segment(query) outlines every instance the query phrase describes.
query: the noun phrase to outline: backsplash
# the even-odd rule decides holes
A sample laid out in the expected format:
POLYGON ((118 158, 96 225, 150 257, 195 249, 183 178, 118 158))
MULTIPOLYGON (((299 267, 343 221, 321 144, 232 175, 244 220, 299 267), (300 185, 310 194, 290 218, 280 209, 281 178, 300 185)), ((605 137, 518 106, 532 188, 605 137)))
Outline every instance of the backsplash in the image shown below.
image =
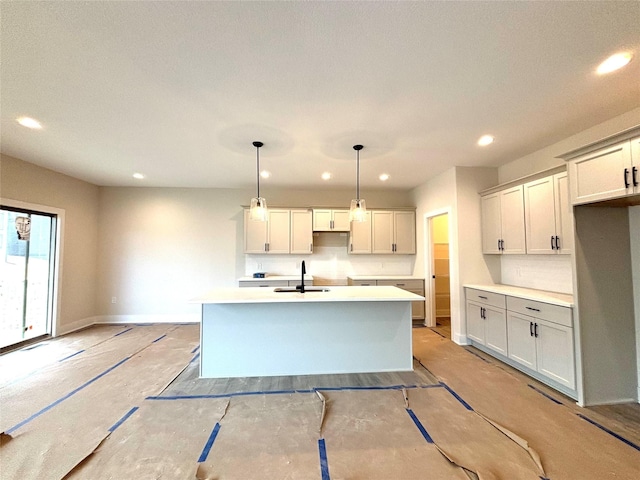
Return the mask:
POLYGON ((299 275, 301 261, 305 260, 307 273, 314 277, 314 283, 321 285, 347 285, 346 277, 350 275, 413 275, 415 260, 415 255, 348 255, 348 233, 330 232, 316 232, 313 237, 314 247, 314 253, 309 255, 245 255, 245 275, 250 276, 255 272, 265 272, 270 275, 299 275))
POLYGON ((501 255, 501 272, 502 284, 561 293, 573 294, 573 283, 571 261, 571 255, 501 255))

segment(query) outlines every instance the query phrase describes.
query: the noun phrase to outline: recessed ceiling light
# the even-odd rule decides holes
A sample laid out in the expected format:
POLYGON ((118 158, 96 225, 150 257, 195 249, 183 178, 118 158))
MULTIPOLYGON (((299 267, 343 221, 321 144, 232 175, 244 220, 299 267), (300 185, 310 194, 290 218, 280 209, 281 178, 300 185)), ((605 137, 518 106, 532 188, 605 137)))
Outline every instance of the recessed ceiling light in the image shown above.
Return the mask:
POLYGON ((608 58, 597 67, 597 73, 601 75, 609 73, 619 69, 627 65, 631 60, 633 56, 630 52, 622 52, 613 55, 608 58))
POLYGON ((138 179, 143 179, 146 177, 143 174, 139 173, 134 173, 133 176, 133 178, 138 179))
POLYGON ((36 120, 32 118, 28 117, 21 117, 17 119, 18 123, 23 126, 32 129, 42 129, 42 125, 36 120))
POLYGON ((382 181, 386 181, 391 177, 388 174, 384 173, 380 175, 379 178, 382 181))
POLYGON ((260 176, 263 178, 270 178, 271 174, 269 171, 264 170, 260 172, 260 176))
POLYGON ((489 145, 494 142, 494 137, 491 135, 482 135, 484 136, 480 137, 477 143, 480 146, 485 146, 489 145))
POLYGON ((330 180, 332 178, 332 174, 329 172, 324 172, 323 174, 322 172, 321 178, 326 181, 326 180, 330 180))

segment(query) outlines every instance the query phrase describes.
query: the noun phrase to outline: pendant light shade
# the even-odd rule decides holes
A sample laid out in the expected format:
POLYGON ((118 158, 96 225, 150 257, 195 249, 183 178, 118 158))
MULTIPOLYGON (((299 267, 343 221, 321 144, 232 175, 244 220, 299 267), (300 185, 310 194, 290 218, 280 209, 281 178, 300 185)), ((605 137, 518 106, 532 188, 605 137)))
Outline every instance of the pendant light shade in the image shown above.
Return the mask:
POLYGON ((364 222, 367 218, 366 211, 366 205, 365 200, 360 198, 359 185, 359 152, 364 148, 363 145, 354 145, 352 149, 356 150, 357 158, 357 177, 356 194, 356 198, 351 201, 350 210, 350 221, 360 222, 364 222))
POLYGON ((250 210, 250 219, 257 221, 267 221, 268 215, 266 200, 260 196, 260 173, 259 152, 259 148, 264 145, 262 142, 254 141, 252 146, 256 147, 257 169, 257 196, 251 199, 250 210))

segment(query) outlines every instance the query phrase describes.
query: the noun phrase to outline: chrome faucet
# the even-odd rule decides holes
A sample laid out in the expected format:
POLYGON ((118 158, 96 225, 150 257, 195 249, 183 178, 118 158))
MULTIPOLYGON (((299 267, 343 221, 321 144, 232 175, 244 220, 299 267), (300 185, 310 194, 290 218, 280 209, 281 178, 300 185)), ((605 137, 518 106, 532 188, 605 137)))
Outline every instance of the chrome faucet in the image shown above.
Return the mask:
POLYGON ((306 273, 306 269, 305 262, 304 259, 301 264, 301 284, 299 287, 299 289, 301 293, 305 293, 304 277, 306 273))

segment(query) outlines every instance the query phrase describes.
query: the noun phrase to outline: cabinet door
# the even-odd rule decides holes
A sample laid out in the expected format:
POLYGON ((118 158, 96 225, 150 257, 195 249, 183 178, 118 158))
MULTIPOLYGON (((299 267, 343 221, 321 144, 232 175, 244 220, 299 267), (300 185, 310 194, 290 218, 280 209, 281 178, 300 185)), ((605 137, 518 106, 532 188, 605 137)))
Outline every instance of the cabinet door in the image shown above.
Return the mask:
POLYGON ((569 196, 568 173, 564 173, 553 175, 554 183, 556 234, 558 238, 556 252, 560 254, 572 254, 574 250, 573 208, 569 196))
POLYGON ((269 218, 267 228, 268 228, 267 253, 272 254, 288 254, 290 250, 290 210, 275 210, 269 210, 269 218))
POLYGON ((554 177, 550 176, 530 182, 524 185, 524 193, 526 228, 526 250, 527 254, 555 254, 556 219, 555 212, 554 177))
POLYGON ((500 192, 500 213, 503 245, 502 254, 526 254, 525 228, 524 201, 523 194, 523 184, 500 192))
MULTIPOLYGON (((425 320, 425 301, 412 301, 412 320, 425 320)), ((417 292, 411 292, 417 294, 424 295, 417 292)))
POLYGON ((395 244, 395 254, 416 254, 416 223, 415 212, 411 211, 410 212, 399 211, 394 212, 395 244))
POLYGON ((366 214, 366 222, 351 222, 350 239, 350 243, 349 254, 372 254, 372 231, 371 212, 367 211, 366 214))
POLYGON ((532 335, 535 318, 508 311, 507 316, 508 357, 513 360, 533 370, 536 370, 536 344, 535 337, 532 335))
POLYGON ((501 238, 500 200, 499 194, 495 193, 481 197, 482 229, 482 248, 484 254, 501 254, 498 242, 501 238))
POLYGON ((573 330, 572 328, 539 319, 536 319, 537 329, 537 368, 538 372, 571 389, 575 389, 575 368, 574 353, 573 330))
POLYGON ((630 142, 631 144, 632 168, 632 181, 634 188, 634 193, 640 194, 640 137, 632 139, 630 142))
POLYGON ((376 254, 388 254, 393 253, 394 233, 394 212, 390 211, 372 211, 372 240, 371 253, 376 254))
POLYGON ((485 346, 505 356, 507 355, 507 336, 506 315, 505 310, 488 306, 490 307, 485 307, 485 346))
POLYGON ((328 209, 313 209, 313 231, 331 231, 332 211, 328 209))
POLYGON ((482 317, 481 309, 485 307, 473 302, 467 302, 467 337, 476 342, 483 345, 485 344, 485 329, 484 320, 482 317))
POLYGON ((349 210, 333 210, 333 231, 340 231, 349 232, 350 230, 349 210))
MULTIPOLYGON (((571 194, 571 200, 573 205, 621 197, 632 192, 632 189, 626 188, 624 175, 626 169, 630 172, 632 167, 631 156, 631 142, 626 141, 619 144, 608 147, 572 160, 569 165, 571 194)), ((628 173, 627 180, 631 182, 631 173, 628 173)))
POLYGON ((290 253, 295 254, 307 254, 312 253, 313 245, 313 241, 312 212, 309 210, 291 210, 291 228, 290 249, 290 253))
POLYGON ((262 221, 256 221, 251 219, 249 209, 244 209, 244 253, 265 253, 267 240, 267 228, 268 222, 262 221))

